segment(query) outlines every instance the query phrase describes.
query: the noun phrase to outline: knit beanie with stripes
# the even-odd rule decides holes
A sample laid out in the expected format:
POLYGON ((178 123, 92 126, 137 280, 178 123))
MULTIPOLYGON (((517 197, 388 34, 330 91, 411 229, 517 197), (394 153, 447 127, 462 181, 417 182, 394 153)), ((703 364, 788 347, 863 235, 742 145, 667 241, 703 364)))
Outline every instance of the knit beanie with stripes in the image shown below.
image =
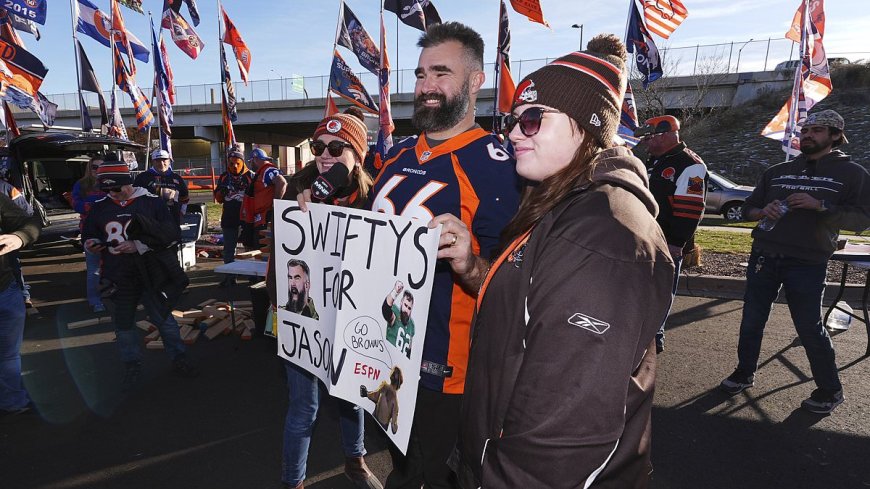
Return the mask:
POLYGON ((590 133, 606 148, 611 146, 619 124, 622 104, 627 82, 625 63, 627 56, 625 46, 614 34, 601 34, 589 41, 586 51, 574 52, 559 58, 525 77, 517 87, 512 109, 524 104, 538 104, 547 106, 565 113, 586 131, 590 133))
POLYGON ((126 162, 120 161, 104 161, 99 167, 97 171, 97 178, 101 189, 104 190, 111 188, 121 187, 125 185, 131 185, 133 181, 129 168, 126 162))

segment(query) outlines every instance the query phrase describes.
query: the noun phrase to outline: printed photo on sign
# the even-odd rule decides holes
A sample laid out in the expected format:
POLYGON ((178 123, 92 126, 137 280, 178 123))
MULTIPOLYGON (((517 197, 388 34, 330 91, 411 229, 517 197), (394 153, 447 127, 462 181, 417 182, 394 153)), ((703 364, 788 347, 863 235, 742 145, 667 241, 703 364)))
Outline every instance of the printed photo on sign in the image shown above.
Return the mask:
POLYGON ((430 303, 440 228, 428 229, 428 221, 320 204, 308 204, 309 211, 303 213, 296 202, 275 200, 275 259, 278 300, 278 355, 315 375, 325 386, 329 394, 356 404, 371 414, 402 453, 407 449, 414 412, 422 359, 422 349, 430 303))

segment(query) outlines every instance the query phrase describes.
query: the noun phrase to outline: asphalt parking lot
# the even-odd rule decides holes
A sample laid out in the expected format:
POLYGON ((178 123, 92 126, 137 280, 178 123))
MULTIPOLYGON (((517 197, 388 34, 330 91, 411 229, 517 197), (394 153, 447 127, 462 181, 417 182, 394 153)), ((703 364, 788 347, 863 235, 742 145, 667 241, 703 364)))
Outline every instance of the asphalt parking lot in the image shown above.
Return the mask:
MULTIPOLYGON (((25 269, 38 311, 28 317, 22 354, 25 381, 40 414, 0 418, 0 487, 13 489, 86 488, 279 488, 282 431, 287 395, 274 341, 263 337, 244 342, 236 336, 220 336, 210 341, 202 337, 189 350, 190 359, 204 371, 198 380, 171 377, 169 359, 161 350, 145 350, 144 381, 140 388, 126 395, 120 390, 122 371, 110 323, 68 331, 66 323, 91 317, 84 299, 84 260, 71 246, 45 244, 25 253, 25 269)), ((737 332, 743 303, 734 299, 679 296, 669 322, 667 349, 659 358, 658 382, 653 417, 653 488, 870 488, 870 361, 864 355, 867 339, 862 323, 834 337, 846 401, 830 417, 804 413, 798 405, 813 389, 806 358, 796 339, 786 306, 775 305, 766 334, 756 386, 731 398, 715 388, 735 367, 737 332)), ((343 474, 335 405, 326 402, 311 447, 306 488, 351 488, 343 474)), ((227 291, 217 287, 212 262, 191 271, 191 287, 180 306, 194 306, 207 298, 224 298, 227 291)), ((372 422, 367 429, 368 464, 383 481, 390 468, 385 439, 372 422)), ((241 285, 230 291, 236 299, 247 299, 247 288, 241 285)))

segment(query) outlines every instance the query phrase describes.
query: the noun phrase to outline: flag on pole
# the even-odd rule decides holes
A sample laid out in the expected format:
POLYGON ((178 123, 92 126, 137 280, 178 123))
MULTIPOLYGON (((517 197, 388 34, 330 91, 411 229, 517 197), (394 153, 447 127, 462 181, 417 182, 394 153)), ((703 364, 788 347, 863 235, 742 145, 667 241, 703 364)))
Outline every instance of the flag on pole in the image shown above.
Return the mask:
POLYGON ((181 14, 181 8, 183 3, 187 5, 190 16, 194 26, 198 26, 200 22, 200 18, 197 6, 195 0, 164 0, 164 12, 167 7, 172 8, 177 14, 181 14))
POLYGON ((327 90, 326 103, 324 115, 324 118, 335 114, 340 113, 331 95, 331 91, 327 90))
POLYGON ((33 103, 30 108, 40 119, 44 127, 47 128, 53 126, 55 122, 57 113, 58 105, 48 100, 44 94, 38 91, 37 96, 33 101, 33 103))
POLYGON ((225 103, 230 120, 234 122, 237 120, 236 98, 234 86, 232 82, 228 63, 226 59, 225 50, 223 44, 221 44, 219 50, 220 50, 222 77, 222 84, 225 88, 226 94, 226 99, 225 103))
POLYGON ((136 70, 132 48, 130 43, 124 21, 118 4, 118 0, 111 0, 112 18, 112 28, 116 41, 122 46, 129 59, 130 71, 128 71, 135 76, 136 70))
POLYGON ((168 95, 170 104, 175 105, 175 90, 173 73, 171 67, 169 60, 169 57, 162 34, 159 39, 159 52, 167 79, 168 83, 168 95))
MULTIPOLYGON (((171 136, 171 126, 174 122, 172 106, 169 100, 169 83, 167 75, 162 62, 162 56, 156 55, 154 58, 154 92, 158 102, 160 122, 160 130, 171 136)), ((151 23, 152 43, 152 48, 156 54, 159 52, 159 45, 158 40, 153 23, 151 23)))
POLYGON ((7 141, 13 138, 18 137, 21 135, 20 129, 19 129, 12 113, 11 107, 9 106, 7 101, 3 100, 2 104, 3 116, 4 124, 6 128, 7 132, 7 141))
POLYGON ((166 8, 163 12, 161 27, 169 30, 172 38, 177 47, 187 54, 191 59, 196 59, 203 48, 204 44, 196 32, 185 19, 171 8, 166 8))
MULTIPOLYGON (((820 37, 824 38, 825 26, 824 0, 815 0, 810 3, 810 17, 820 37)), ((803 23, 804 2, 802 0, 794 16, 789 30, 786 32, 785 37, 797 43, 801 42, 803 23)))
MULTIPOLYGON (((16 88, 29 97, 35 97, 48 70, 40 60, 23 48, 0 38, 0 81, 6 88, 16 88)), ((22 109, 30 105, 29 101, 22 109)))
MULTIPOLYGON (((79 87, 83 90, 95 93, 97 94, 101 118, 101 126, 108 123, 109 117, 105 99, 98 81, 92 66, 80 42, 76 38, 76 43, 79 55, 80 72, 80 80, 79 87)), ((86 115, 86 121, 89 121, 89 114, 87 114, 87 107, 82 97, 82 110, 86 115)))
POLYGON ((331 69, 329 87, 330 90, 366 111, 375 114, 379 114, 379 109, 359 79, 345 62, 337 50, 334 53, 334 57, 331 69))
POLYGON ((643 86, 645 90, 648 85, 661 77, 663 73, 660 55, 658 50, 638 11, 636 3, 632 2, 631 11, 626 42, 627 51, 634 54, 635 61, 637 69, 643 76, 643 86))
POLYGON ((355 15, 346 4, 343 4, 343 11, 339 20, 340 30, 336 43, 351 50, 357 57, 361 65, 366 69, 377 76, 379 71, 380 59, 380 54, 377 46, 355 15))
POLYGON ((402 22, 409 26, 425 32, 429 26, 437 23, 441 23, 441 18, 434 5, 430 0, 384 0, 384 9, 396 14, 402 22))
POLYGON ((119 50, 116 48, 112 50, 115 58, 115 82, 120 89, 128 93, 131 99, 136 116, 137 128, 144 133, 153 123, 153 116, 149 102, 138 86, 135 81, 135 76, 129 71, 119 50))
POLYGON ((227 101, 224 93, 222 89, 221 93, 222 101, 222 123, 224 131, 224 138, 225 150, 229 150, 236 146, 236 138, 234 132, 232 121, 230 120, 227 108, 227 101))
MULTIPOLYGON (((89 0, 77 0, 75 6, 77 21, 77 31, 90 37, 107 47, 111 45, 110 41, 112 26, 108 18, 89 0)), ((132 50, 134 58, 146 63, 149 61, 149 51, 142 42, 131 33, 127 32, 126 37, 132 50)), ((116 39, 116 46, 122 46, 121 41, 116 39)))
POLYGON ((141 14, 145 14, 142 7, 142 0, 118 0, 119 3, 132 10, 141 14))
MULTIPOLYGON (((31 33, 35 37, 38 42, 41 37, 39 29, 34 22, 4 10, 0 10, 0 22, 8 23, 14 30, 31 33)), ((25 45, 20 41, 16 43, 22 47, 25 45)))
POLYGON ((688 15, 688 11, 684 5, 680 0, 643 0, 644 17, 646 21, 646 25, 649 31, 667 40, 673 32, 685 19, 688 15))
MULTIPOLYGON (((796 69, 792 93, 787 101, 778 113, 762 131, 763 136, 782 141, 783 151, 792 156, 799 154, 799 140, 801 127, 813 106, 830 94, 833 89, 827 59, 822 41, 822 36, 812 18, 817 18, 816 12, 811 12, 809 21, 804 23, 803 30, 804 34, 801 39, 802 59, 800 66, 796 69)), ((824 18, 823 11, 820 18, 824 18)))
POLYGON ((115 91, 113 89, 111 97, 111 115, 107 134, 125 140, 129 140, 129 138, 117 102, 115 91))
POLYGON ((513 8, 518 13, 527 17, 530 21, 542 24, 549 27, 549 23, 544 19, 540 2, 540 0, 510 0, 513 8))
POLYGON ((22 15, 39 24, 45 25, 47 9, 47 0, 3 0, 0 4, 0 8, 4 9, 11 14, 22 15))
POLYGON ((620 123, 617 129, 617 133, 623 140, 629 148, 636 146, 640 139, 634 136, 634 132, 638 126, 638 119, 635 102, 632 89, 631 84, 627 83, 626 89, 621 110, 620 123))
POLYGON ((224 23, 224 33, 223 42, 232 46, 238 65, 242 81, 247 85, 251 61, 251 53, 235 25, 229 17, 221 4, 221 10, 224 23))
POLYGON ((380 40, 380 53, 381 57, 380 62, 379 85, 379 127, 376 150, 382 159, 393 145, 392 134, 395 128, 391 113, 390 93, 389 86, 390 64, 388 57, 386 46, 386 36, 383 15, 381 11, 380 40))
POLYGON ((500 64, 499 73, 499 81, 497 103, 497 108, 499 113, 505 114, 510 112, 516 87, 510 71, 510 58, 511 36, 509 22, 508 13, 504 0, 500 1, 500 20, 498 38, 498 49, 497 60, 500 64))

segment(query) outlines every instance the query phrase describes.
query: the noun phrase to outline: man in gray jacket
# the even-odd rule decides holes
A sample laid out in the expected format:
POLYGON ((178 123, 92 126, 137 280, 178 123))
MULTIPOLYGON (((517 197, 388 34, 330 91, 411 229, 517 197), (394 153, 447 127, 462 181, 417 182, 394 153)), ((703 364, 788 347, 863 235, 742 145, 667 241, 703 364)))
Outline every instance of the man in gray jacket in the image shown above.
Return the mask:
POLYGON ((30 216, 22 209, 14 204, 11 199, 4 194, 0 194, 0 416, 24 413, 30 410, 31 402, 22 382, 20 349, 23 339, 23 332, 25 320, 25 306, 21 296, 21 287, 15 279, 9 258, 9 254, 35 241, 40 233, 40 220, 36 217, 30 216))
POLYGON ((767 223, 752 230, 753 244, 749 262, 738 348, 738 368, 719 385, 727 393, 736 394, 753 385, 765 325, 780 288, 784 287, 789 308, 797 333, 806 352, 817 387, 802 404, 803 409, 823 415, 832 412, 844 399, 831 339, 822 323, 821 310, 828 261, 835 250, 840 229, 862 231, 870 226, 870 174, 837 148, 846 141, 843 118, 833 110, 824 110, 810 115, 801 129, 800 145, 801 155, 792 160, 772 167, 765 171, 743 208, 743 218, 753 221, 765 219, 767 223))

